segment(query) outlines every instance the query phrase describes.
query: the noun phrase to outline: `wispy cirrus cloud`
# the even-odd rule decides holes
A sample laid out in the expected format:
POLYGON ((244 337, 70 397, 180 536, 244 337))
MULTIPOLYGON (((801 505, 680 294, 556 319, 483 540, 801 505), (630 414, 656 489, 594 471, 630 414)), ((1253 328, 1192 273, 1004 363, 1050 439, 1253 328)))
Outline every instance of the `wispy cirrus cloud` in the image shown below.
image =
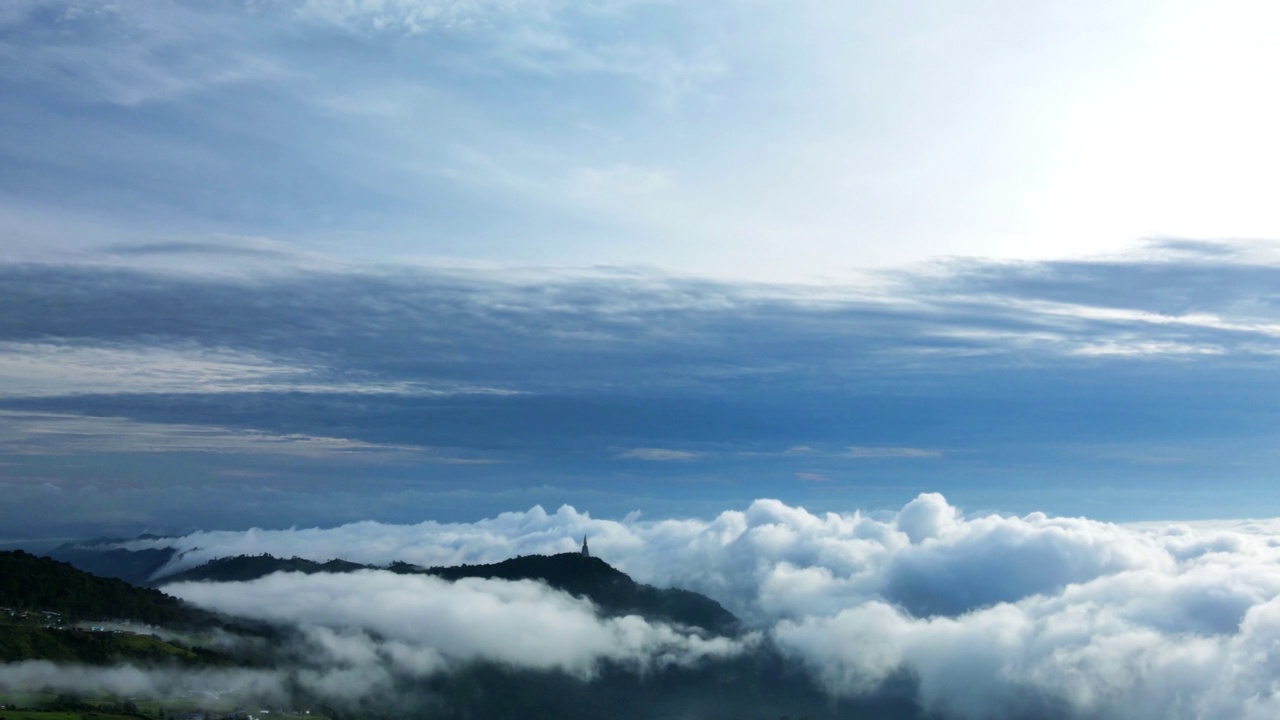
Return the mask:
POLYGON ((335 376, 325 367, 292 366, 275 358, 227 348, 203 348, 186 342, 175 345, 98 345, 0 342, 0 375, 5 385, 1 395, 11 398, 35 398, 99 393, 164 394, 271 393, 275 392, 402 395, 424 397, 439 397, 463 394, 519 395, 517 390, 462 385, 433 387, 409 381, 346 380, 335 376))
POLYGON ((902 447, 884 447, 850 446, 845 449, 844 455, 849 458, 862 459, 905 458, 915 459, 936 458, 941 457, 943 453, 938 450, 924 448, 902 447))
POLYGON ((107 5, 68 0, 43 3, 17 2, 4 19, 6 24, 22 31, 20 36, 9 35, 0 45, 0 57, 23 58, 23 62, 5 62, 0 77, 26 85, 35 85, 85 103, 105 102, 125 107, 168 101, 226 86, 266 84, 294 74, 263 48, 253 48, 243 35, 235 39, 237 23, 227 15, 186 3, 158 3, 146 1, 127 5, 107 5))
POLYGON ((701 454, 696 452, 664 448, 634 448, 617 454, 620 459, 637 460, 656 462, 688 461, 698 459, 701 454))
POLYGON ((277 435, 249 430, 171 423, 150 423, 118 418, 53 413, 0 411, 0 451, 8 455, 59 455, 109 453, 204 453, 263 454, 328 459, 357 456, 367 459, 374 456, 411 454, 416 460, 460 465, 494 462, 487 458, 450 455, 446 449, 404 445, 377 444, 345 438, 301 435, 277 435))

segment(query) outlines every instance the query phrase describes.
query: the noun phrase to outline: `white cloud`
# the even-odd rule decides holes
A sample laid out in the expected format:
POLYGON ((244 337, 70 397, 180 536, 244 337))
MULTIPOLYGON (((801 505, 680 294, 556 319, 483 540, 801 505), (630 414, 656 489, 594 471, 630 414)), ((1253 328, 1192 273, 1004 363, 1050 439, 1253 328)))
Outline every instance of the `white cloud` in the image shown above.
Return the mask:
POLYGON ((276 434, 214 426, 146 422, 114 417, 97 417, 58 413, 9 411, 0 410, 0 453, 11 455, 41 455, 84 452, 90 453, 111 452, 179 453, 188 452, 265 454, 317 458, 392 456, 412 453, 416 459, 447 464, 479 464, 493 461, 482 458, 457 456, 444 449, 415 446, 380 444, 346 438, 297 434, 276 434))
POLYGON ((846 451, 845 456, 850 458, 865 459, 888 458, 936 458, 942 455, 940 451, 924 448, 902 447, 885 447, 849 446, 846 451))

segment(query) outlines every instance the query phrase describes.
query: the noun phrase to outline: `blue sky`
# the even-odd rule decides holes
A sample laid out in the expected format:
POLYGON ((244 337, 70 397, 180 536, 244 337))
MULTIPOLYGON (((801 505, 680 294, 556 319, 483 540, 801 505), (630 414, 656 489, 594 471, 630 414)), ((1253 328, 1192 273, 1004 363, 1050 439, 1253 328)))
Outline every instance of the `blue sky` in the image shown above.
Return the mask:
POLYGON ((922 492, 939 492, 968 511, 1076 513, 1109 520, 1274 516, 1280 322, 1274 167, 1280 167, 1274 5, 1149 2, 932 5, 390 0, 283 2, 19 2, 0 9, 0 521, 8 541, 101 532, 470 519, 561 502, 598 515, 708 516, 767 496, 819 510, 896 508, 922 492))

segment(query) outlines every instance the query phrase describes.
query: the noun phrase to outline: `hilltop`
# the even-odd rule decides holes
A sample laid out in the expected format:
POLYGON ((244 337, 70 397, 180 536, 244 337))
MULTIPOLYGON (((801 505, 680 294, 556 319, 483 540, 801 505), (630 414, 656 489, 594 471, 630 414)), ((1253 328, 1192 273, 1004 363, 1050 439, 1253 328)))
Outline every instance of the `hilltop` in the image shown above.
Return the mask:
MULTIPOLYGON (((740 630, 738 619, 714 600, 695 592, 674 588, 661 588, 639 583, 599 558, 584 556, 578 553, 562 553, 550 556, 540 555, 521 556, 492 564, 429 568, 419 571, 451 580, 472 577, 511 580, 540 580, 559 590, 590 599, 607 615, 640 615, 652 620, 659 620, 701 628, 716 634, 733 635, 740 630)), ((394 564, 391 569, 397 572, 413 572, 394 564)))

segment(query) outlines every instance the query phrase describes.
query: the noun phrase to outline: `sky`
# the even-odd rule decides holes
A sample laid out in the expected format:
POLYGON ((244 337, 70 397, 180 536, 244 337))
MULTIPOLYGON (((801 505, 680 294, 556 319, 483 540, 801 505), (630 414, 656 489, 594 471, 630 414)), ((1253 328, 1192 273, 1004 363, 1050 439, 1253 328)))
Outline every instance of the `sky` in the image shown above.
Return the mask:
POLYGON ((1276 516, 1280 254, 1278 7, 1268 2, 783 3, 508 0, 285 0, 88 2, 13 0, 0 10, 0 545, 92 536, 384 523, 463 522, 565 506, 597 518, 712 518, 768 498, 816 512, 894 513, 923 493, 939 493, 969 516, 1047 514, 1119 522, 1276 516))

